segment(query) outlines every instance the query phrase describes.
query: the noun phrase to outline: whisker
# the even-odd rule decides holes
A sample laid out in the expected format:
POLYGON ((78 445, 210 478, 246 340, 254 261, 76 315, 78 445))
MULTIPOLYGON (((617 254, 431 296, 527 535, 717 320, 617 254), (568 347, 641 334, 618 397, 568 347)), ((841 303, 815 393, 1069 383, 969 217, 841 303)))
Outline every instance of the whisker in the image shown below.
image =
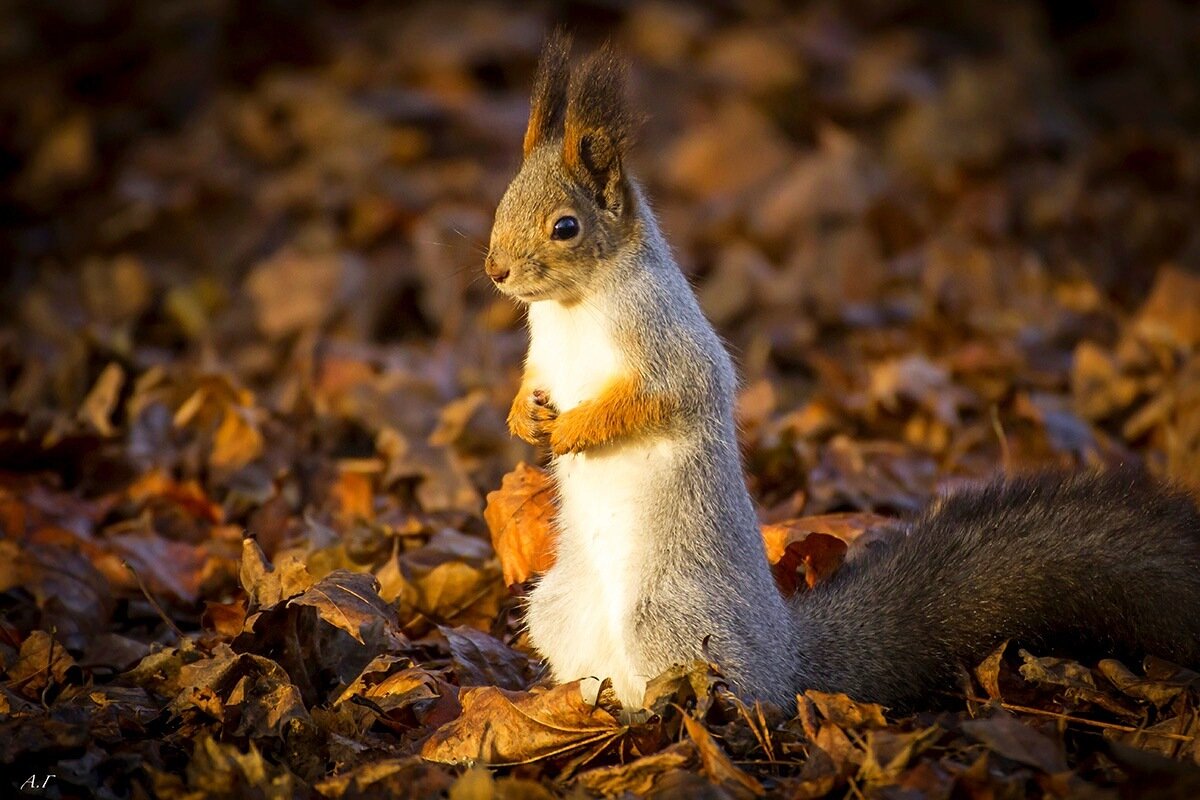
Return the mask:
MULTIPOLYGON (((429 239, 409 239, 410 242, 418 244, 427 244, 447 248, 457 248, 463 245, 460 243, 453 243, 445 242, 429 239)), ((475 243, 469 242, 466 245, 474 252, 485 257, 488 253, 487 249, 475 243)))
POLYGON ((453 226, 449 226, 452 231, 464 239, 471 248, 485 255, 487 254, 487 248, 482 246, 478 241, 473 239, 457 228, 453 226))

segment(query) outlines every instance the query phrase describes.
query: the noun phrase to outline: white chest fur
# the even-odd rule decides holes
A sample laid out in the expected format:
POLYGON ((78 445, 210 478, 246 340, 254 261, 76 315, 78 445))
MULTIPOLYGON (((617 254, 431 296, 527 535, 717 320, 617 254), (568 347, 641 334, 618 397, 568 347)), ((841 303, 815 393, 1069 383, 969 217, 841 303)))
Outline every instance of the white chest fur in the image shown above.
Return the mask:
POLYGON ((560 412, 573 408, 583 400, 596 395, 606 382, 615 376, 620 368, 620 360, 607 317, 602 308, 583 304, 567 307, 553 301, 541 301, 529 306, 530 342, 528 363, 560 412))
MULTIPOLYGON (((527 616, 532 642, 549 661, 557 680, 567 681, 579 678, 612 678, 618 695, 627 704, 640 705, 648 671, 640 666, 629 630, 643 576, 639 544, 645 535, 656 481, 669 477, 674 453, 670 443, 662 437, 638 437, 582 453, 556 458, 553 467, 559 494, 557 562, 531 593, 527 616)), ((531 340, 528 365, 561 414, 596 396, 622 365, 604 313, 589 307, 564 308, 556 303, 544 302, 530 306, 531 340)), ((599 683, 587 681, 584 692, 594 692, 599 683)))

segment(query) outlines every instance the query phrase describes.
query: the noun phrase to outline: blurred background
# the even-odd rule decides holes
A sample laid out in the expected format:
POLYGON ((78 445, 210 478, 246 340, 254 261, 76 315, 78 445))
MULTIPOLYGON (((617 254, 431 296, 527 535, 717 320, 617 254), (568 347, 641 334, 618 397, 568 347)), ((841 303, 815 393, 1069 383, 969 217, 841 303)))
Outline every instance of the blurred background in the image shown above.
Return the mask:
MULTIPOLYGON (((0 223, 4 285, 0 321, 0 467, 24 471, 45 466, 69 485, 100 493, 149 468, 199 480, 239 519, 262 507, 289 480, 353 469, 403 509, 478 515, 483 495, 517 459, 537 457, 502 427, 524 344, 521 313, 480 278, 493 207, 518 165, 530 83, 543 34, 559 22, 575 32, 579 52, 610 38, 633 62, 633 97, 646 116, 635 164, 706 310, 734 350, 746 383, 741 409, 752 483, 761 503, 780 514, 869 507, 896 512, 916 507, 940 481, 1023 464, 1143 460, 1181 479, 1194 478, 1200 247, 1200 9, 1171 0, 1099 4, 854 2, 443 3, 8 1, 0 28, 0 223)), ((321 494, 287 494, 291 514, 321 494)))

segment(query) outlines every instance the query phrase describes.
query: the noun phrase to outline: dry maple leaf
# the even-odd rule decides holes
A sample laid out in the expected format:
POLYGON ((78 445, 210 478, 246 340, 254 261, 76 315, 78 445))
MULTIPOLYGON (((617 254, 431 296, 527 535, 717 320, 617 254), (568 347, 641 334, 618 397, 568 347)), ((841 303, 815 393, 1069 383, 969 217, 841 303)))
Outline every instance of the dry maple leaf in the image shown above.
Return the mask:
POLYGON ((504 476, 501 488, 488 494, 484 516, 491 533, 493 546, 500 561, 505 583, 511 587, 549 569, 554 563, 554 541, 553 518, 555 510, 553 481, 545 471, 520 462, 515 469, 504 476))
POLYGON ((460 696, 463 712, 459 718, 435 731, 422 750, 422 757, 440 763, 463 764, 482 763, 494 766, 524 764, 544 759, 574 756, 587 752, 599 753, 616 741, 628 731, 605 709, 585 702, 579 688, 579 680, 538 693, 513 692, 491 687, 464 689, 460 696))

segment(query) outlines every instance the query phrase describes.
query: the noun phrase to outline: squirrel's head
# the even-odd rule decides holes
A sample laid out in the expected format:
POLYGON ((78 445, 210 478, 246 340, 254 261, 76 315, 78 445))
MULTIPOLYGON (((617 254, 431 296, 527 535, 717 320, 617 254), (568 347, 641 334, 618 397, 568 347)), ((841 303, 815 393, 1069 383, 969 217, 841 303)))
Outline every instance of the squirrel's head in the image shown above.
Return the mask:
POLYGON ((607 48, 592 54, 570 75, 568 65, 570 43, 563 34, 555 34, 546 42, 535 77, 530 116, 523 143, 524 159, 521 169, 508 188, 497 209, 485 266, 488 275, 504 294, 525 302, 548 299, 572 302, 611 264, 613 255, 631 240, 635 216, 633 187, 623 165, 633 126, 624 99, 625 65, 607 48))

